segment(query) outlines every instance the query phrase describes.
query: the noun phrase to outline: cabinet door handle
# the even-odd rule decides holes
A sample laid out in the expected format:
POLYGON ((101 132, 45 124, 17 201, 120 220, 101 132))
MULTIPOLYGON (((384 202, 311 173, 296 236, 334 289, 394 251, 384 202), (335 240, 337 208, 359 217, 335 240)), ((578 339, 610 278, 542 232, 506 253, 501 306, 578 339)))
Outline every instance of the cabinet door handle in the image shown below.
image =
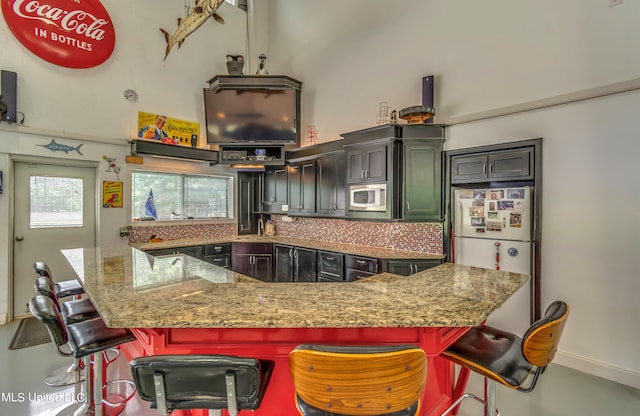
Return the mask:
POLYGON ((366 261, 364 260, 357 260, 355 261, 359 264, 366 264, 366 261))
POLYGON ((493 174, 493 163, 490 163, 489 166, 489 173, 490 175, 493 174))
POLYGON ((298 257, 298 250, 294 250, 293 255, 294 259, 297 259, 298 257))
POLYGON ((293 258, 293 249, 292 247, 289 251, 289 257, 292 258, 293 258))
POLYGON ((482 173, 485 174, 486 174, 486 170, 487 166, 486 164, 483 164, 482 173))
POLYGON ((410 203, 408 200, 406 204, 407 208, 407 211, 410 211, 410 203))
POLYGON ((365 179, 365 170, 362 170, 361 173, 361 179, 365 179))
POLYGON ((253 254, 251 257, 250 255, 250 264, 254 264, 255 266, 256 262, 256 258, 253 254))
POLYGON ((367 168, 367 170, 365 170, 365 179, 371 178, 370 177, 370 172, 367 168))
POLYGON ((326 257, 327 260, 332 261, 336 258, 333 257, 326 257))
POLYGON ((244 229, 244 228, 243 224, 240 224, 240 231, 243 231, 244 229))

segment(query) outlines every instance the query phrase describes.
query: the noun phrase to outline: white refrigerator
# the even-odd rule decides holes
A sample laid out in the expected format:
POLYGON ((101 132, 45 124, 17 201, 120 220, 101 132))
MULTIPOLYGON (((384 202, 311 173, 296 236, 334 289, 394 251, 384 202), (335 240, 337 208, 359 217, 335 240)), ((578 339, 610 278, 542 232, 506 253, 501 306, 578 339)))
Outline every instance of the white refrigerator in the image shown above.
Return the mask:
MULTIPOLYGON (((528 274, 533 277, 532 187, 506 187, 504 188, 472 189, 453 188, 453 258, 455 263, 472 266, 528 274)), ((500 307, 489 316, 487 324, 518 334, 522 336, 530 324, 531 296, 531 281, 521 288, 500 307)))

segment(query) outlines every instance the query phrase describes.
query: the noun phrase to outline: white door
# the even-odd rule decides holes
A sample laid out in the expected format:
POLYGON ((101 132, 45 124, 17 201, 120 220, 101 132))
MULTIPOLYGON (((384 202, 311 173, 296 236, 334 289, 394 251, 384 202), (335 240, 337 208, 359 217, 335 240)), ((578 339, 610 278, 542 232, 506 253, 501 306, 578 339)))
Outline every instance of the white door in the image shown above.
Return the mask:
POLYGON ((35 295, 33 263, 41 260, 49 265, 56 281, 71 279, 75 275, 60 252, 61 248, 88 247, 95 246, 96 212, 95 167, 75 167, 38 163, 15 162, 14 167, 14 231, 13 254, 13 317, 28 315, 27 302, 35 295))

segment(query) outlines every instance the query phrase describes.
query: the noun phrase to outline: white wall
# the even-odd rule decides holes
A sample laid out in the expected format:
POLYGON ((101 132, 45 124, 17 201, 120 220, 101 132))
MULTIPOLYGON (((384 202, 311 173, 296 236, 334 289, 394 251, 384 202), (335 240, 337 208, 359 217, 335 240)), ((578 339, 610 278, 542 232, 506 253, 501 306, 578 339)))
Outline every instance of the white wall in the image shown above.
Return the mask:
MULTIPOLYGON (((175 46, 164 62, 166 43, 160 27, 173 34, 177 26, 177 17, 184 17, 184 3, 173 0, 139 0, 130 2, 101 0, 112 19, 116 32, 116 45, 112 56, 102 65, 88 69, 70 69, 51 64, 37 57, 21 45, 11 33, 4 19, 0 17, 0 68, 18 73, 18 110, 25 114, 25 128, 0 123, 0 169, 3 173, 5 193, 0 196, 0 253, 6 253, 0 257, 0 324, 5 321, 9 308, 12 242, 10 209, 11 155, 30 155, 100 162, 99 180, 115 180, 115 175, 103 172, 107 164, 100 159, 103 154, 116 157, 121 165, 129 151, 126 141, 137 134, 137 111, 166 114, 170 117, 201 123, 201 135, 205 133, 202 90, 213 76, 227 73, 225 55, 230 54, 246 54, 247 13, 224 2, 218 11, 225 21, 222 25, 210 19, 188 37, 180 49, 175 46), (60 143, 76 146, 84 142, 83 156, 71 153, 53 152, 38 146, 49 143, 53 137, 60 143), (136 90, 140 96, 137 103, 126 102, 122 92, 129 88, 136 90)), ((126 200, 124 209, 99 209, 99 243, 109 245, 121 242, 117 228, 128 224, 128 204, 126 200)), ((121 176, 128 188, 129 172, 123 165, 121 176)))
MULTIPOLYGON (((610 9, 607 0, 522 1, 370 0, 271 0, 269 19, 270 63, 272 73, 285 73, 303 81, 302 130, 309 124, 317 125, 321 141, 337 140, 341 133, 374 126, 380 101, 388 101, 396 110, 421 103, 421 77, 435 74, 437 122, 495 109, 637 79, 640 74, 640 44, 640 3, 628 1, 610 9)), ((640 217, 635 211, 640 204, 640 188, 637 171, 640 92, 630 92, 498 118, 454 125, 447 129, 446 149, 460 148, 543 137, 542 285, 544 305, 556 299, 564 299, 573 307, 557 357, 557 362, 640 388, 640 338, 635 320, 640 314, 640 305, 635 299, 640 290, 640 268, 636 258, 640 250, 640 217)))

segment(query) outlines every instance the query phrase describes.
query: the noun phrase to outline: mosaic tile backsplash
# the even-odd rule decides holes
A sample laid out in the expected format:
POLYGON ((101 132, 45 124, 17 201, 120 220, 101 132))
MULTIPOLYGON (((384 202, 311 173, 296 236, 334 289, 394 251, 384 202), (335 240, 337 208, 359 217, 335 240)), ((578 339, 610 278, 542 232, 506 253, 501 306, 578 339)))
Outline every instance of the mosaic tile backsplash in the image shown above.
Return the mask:
MULTIPOLYGON (((443 254, 443 227, 441 223, 415 223, 352 221, 338 219, 291 217, 294 221, 286 222, 283 215, 272 215, 276 230, 276 235, 294 238, 363 245, 424 252, 435 254, 443 254)), ((165 240, 218 237, 237 234, 236 224, 204 224, 202 225, 178 225, 133 227, 130 233, 130 242, 146 242, 152 234, 165 240)))
POLYGON ((195 238, 208 238, 232 235, 237 235, 237 225, 232 223, 230 224, 202 224, 180 225, 152 226, 132 226, 129 237, 129 242, 147 242, 152 234, 164 240, 169 240, 195 238))
POLYGON ((275 224, 277 235, 296 238, 383 247, 387 248, 418 251, 436 254, 443 254, 443 227, 441 223, 414 223, 353 221, 337 219, 295 217, 291 223, 283 221, 284 216, 272 215, 272 219, 275 224))

